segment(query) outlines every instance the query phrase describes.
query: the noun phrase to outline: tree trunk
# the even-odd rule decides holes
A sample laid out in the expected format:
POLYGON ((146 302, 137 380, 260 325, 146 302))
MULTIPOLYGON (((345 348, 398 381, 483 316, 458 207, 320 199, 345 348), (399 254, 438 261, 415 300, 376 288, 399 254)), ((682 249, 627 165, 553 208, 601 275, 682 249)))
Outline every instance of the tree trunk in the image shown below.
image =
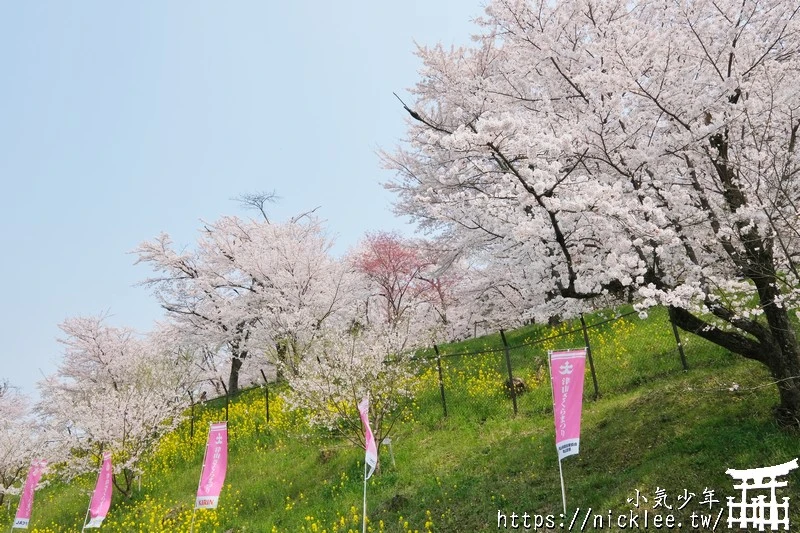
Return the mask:
POLYGON ((122 473, 116 473, 112 475, 112 481, 118 492, 124 495, 127 500, 132 499, 132 487, 134 478, 134 474, 132 470, 125 468, 122 473))
POLYGON ((242 366, 244 357, 243 355, 234 355, 231 361, 231 365, 229 377, 228 390, 228 394, 232 395, 237 393, 239 389, 239 372, 242 366))
POLYGON ((275 342, 277 362, 276 367, 276 381, 284 381, 286 376, 286 369, 289 368, 289 363, 288 356, 289 352, 287 342, 284 338, 275 342))
MULTIPOLYGON (((675 325, 688 332, 699 336, 747 358, 759 361, 768 367, 778 389, 780 402, 775 411, 776 419, 781 426, 800 428, 800 352, 794 330, 789 320, 788 311, 774 304, 762 305, 768 323, 760 329, 754 328, 750 336, 730 331, 722 330, 697 317, 685 309, 673 307, 669 308, 670 319, 675 325)), ((759 295, 762 299, 766 297, 774 297, 774 283, 759 288, 759 295)))
POLYGON ((776 381, 780 397, 780 403, 775 413, 779 423, 783 426, 792 426, 800 428, 800 353, 794 328, 789 319, 788 311, 785 307, 776 305, 779 300, 778 290, 774 282, 762 282, 756 279, 756 284, 766 319, 773 338, 772 347, 767 357, 766 363, 776 381))
POLYGON ((247 344, 250 334, 249 327, 253 326, 253 322, 242 321, 237 324, 235 329, 236 337, 228 342, 231 354, 231 364, 228 387, 227 391, 228 395, 235 395, 239 390, 239 373, 243 363, 248 354, 247 344))
POLYGON ((781 426, 788 427, 800 428, 800 366, 797 353, 787 353, 779 351, 770 357, 770 370, 777 383, 780 399, 780 403, 775 410, 776 419, 781 426))

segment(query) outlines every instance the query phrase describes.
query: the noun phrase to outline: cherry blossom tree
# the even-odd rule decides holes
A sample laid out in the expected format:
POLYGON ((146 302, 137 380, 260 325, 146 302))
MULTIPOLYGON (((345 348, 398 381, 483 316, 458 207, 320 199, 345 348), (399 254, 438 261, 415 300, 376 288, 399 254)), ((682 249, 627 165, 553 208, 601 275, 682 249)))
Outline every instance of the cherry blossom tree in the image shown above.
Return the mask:
POLYGON ((105 326, 103 317, 73 317, 59 325, 66 336, 61 341, 65 347, 63 360, 56 373, 39 384, 41 395, 37 410, 47 428, 48 439, 59 441, 52 462, 64 463, 63 472, 67 478, 95 471, 105 450, 114 454, 114 485, 121 493, 130 497, 135 478, 140 472, 138 465, 143 456, 162 435, 175 428, 188 402, 186 391, 192 386, 187 381, 192 374, 186 358, 172 358, 149 339, 137 337, 131 329, 105 326))
POLYGON ((184 331, 184 336, 190 336, 214 353, 224 352, 230 363, 228 389, 232 392, 238 391, 238 373, 244 360, 249 354, 251 337, 258 320, 246 288, 240 288, 246 281, 238 279, 231 280, 230 261, 218 247, 214 227, 205 230, 200 239, 197 251, 180 253, 173 248, 173 244, 168 234, 163 233, 155 240, 143 243, 135 250, 139 257, 138 262, 149 263, 160 275, 145 280, 143 284, 152 288, 157 299, 173 321, 174 325, 184 331))
POLYGON ((222 385, 226 376, 224 368, 226 361, 214 350, 210 349, 203 338, 195 338, 192 331, 188 331, 168 320, 156 322, 154 328, 148 335, 149 339, 167 359, 178 363, 184 375, 184 380, 188 387, 186 393, 191 395, 190 400, 197 401, 204 393, 213 397, 221 396, 225 393, 222 385))
POLYGON ((5 382, 0 384, 0 504, 2 504, 6 494, 18 494, 27 471, 37 449, 41 445, 35 421, 31 419, 29 409, 29 399, 5 382))
POLYGON ((456 257, 443 241, 417 240, 414 244, 421 259, 422 269, 416 274, 420 288, 418 298, 425 303, 433 313, 435 320, 446 329, 454 322, 453 310, 459 305, 457 287, 465 278, 464 266, 463 262, 457 261, 456 257))
MULTIPOLYGON (((531 310, 535 308, 535 304, 526 298, 526 276, 528 269, 526 265, 508 264, 499 261, 497 257, 490 257, 484 260, 478 255, 459 269, 461 273, 452 289, 456 303, 450 310, 451 324, 450 337, 454 339, 462 339, 476 334, 511 327, 521 326, 530 318, 531 310)), ((463 257, 459 261, 466 262, 463 257)))
POLYGON ((418 298, 428 287, 420 281, 420 274, 428 264, 413 244, 393 233, 380 232, 368 234, 361 242, 358 250, 353 253, 352 261, 358 271, 362 273, 374 287, 371 299, 378 308, 376 314, 380 316, 380 320, 391 324, 402 320, 412 307, 419 303, 418 298))
POLYGON ((498 0, 489 3, 473 47, 447 50, 440 46, 419 49, 424 65, 409 111, 408 144, 384 159, 399 175, 387 186, 398 194, 398 211, 415 217, 423 227, 445 233, 464 254, 476 250, 526 273, 514 281, 523 298, 535 305, 531 313, 541 319, 566 308, 576 312, 600 296, 637 297, 642 308, 664 303, 676 325, 768 367, 781 394, 777 417, 783 423, 797 424, 800 417, 800 351, 790 316, 800 297, 797 135, 800 128, 800 95, 796 82, 800 73, 800 7, 794 0, 577 0, 573 2, 498 0))
POLYGON ((326 235, 321 221, 310 215, 283 224, 255 222, 244 223, 232 218, 223 219, 215 226, 231 245, 226 250, 236 271, 249 284, 251 300, 258 318, 255 341, 284 374, 295 375, 302 360, 323 326, 344 327, 355 301, 357 280, 350 265, 345 262, 334 259, 330 253, 332 242, 326 235))
POLYGON ((414 366, 406 328, 381 323, 356 329, 348 332, 325 330, 310 348, 308 356, 301 362, 299 372, 289 379, 291 390, 289 401, 294 407, 308 410, 310 423, 336 432, 362 448, 365 444, 363 429, 356 406, 363 397, 370 396, 370 422, 377 444, 389 436, 395 423, 413 392, 411 388, 414 366))
POLYGON ((456 302, 457 269, 446 260, 446 251, 427 241, 413 241, 390 233, 380 232, 367 235, 355 250, 350 253, 346 262, 354 266, 348 284, 355 296, 337 320, 325 323, 299 366, 298 372, 289 379, 292 403, 310 412, 310 422, 339 432, 354 443, 364 446, 364 437, 356 406, 364 396, 370 396, 370 420, 378 442, 389 435, 395 422, 413 393, 411 386, 414 370, 414 354, 420 347, 428 347, 444 335, 449 335, 456 302))
POLYGON ((265 355, 284 373, 295 374, 308 346, 314 341, 318 329, 326 322, 335 321, 349 304, 353 292, 348 284, 352 279, 350 265, 333 259, 329 253, 331 242, 326 236, 321 222, 308 213, 284 223, 274 223, 226 217, 205 226, 195 251, 178 253, 167 235, 163 234, 154 241, 143 243, 137 250, 139 261, 151 264, 160 275, 143 282, 154 289, 155 294, 174 322, 196 340, 204 339, 207 346, 225 350, 231 362, 228 390, 232 393, 239 389, 239 373, 245 359, 252 353, 265 355))
POLYGON ((362 290, 359 297, 364 306, 363 318, 366 324, 397 326, 402 326, 411 334, 424 336, 431 339, 444 337, 451 338, 451 319, 448 315, 457 303, 455 286, 463 274, 450 258, 449 251, 433 241, 407 239, 393 233, 378 232, 367 234, 348 258, 361 277, 362 290))

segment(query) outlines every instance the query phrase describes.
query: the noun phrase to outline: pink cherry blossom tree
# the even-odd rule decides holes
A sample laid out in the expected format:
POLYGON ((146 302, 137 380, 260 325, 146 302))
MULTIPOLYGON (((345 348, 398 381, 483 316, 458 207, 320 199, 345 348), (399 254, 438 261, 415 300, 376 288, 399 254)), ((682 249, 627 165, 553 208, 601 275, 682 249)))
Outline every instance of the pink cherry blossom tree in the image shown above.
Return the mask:
POLYGON ((281 373, 295 374, 307 349, 324 323, 338 320, 351 301, 350 266, 330 256, 331 240, 326 236, 321 222, 308 213, 284 223, 275 223, 226 217, 205 226, 194 251, 177 252, 168 236, 164 234, 154 241, 143 243, 136 251, 140 261, 149 264, 161 275, 145 280, 144 284, 150 286, 175 325, 196 341, 202 340, 212 350, 226 352, 230 362, 228 389, 232 394, 239 389, 239 373, 245 360, 252 354, 259 354, 277 366, 281 373))
POLYGON ((368 234, 362 241, 359 247, 352 255, 352 261, 357 271, 364 275, 373 288, 369 300, 375 308, 373 315, 380 316, 380 320, 391 324, 402 320, 409 310, 420 303, 420 297, 429 287, 420 280, 420 275, 429 264, 427 260, 412 243, 395 234, 382 232, 368 234))
POLYGON ((357 445, 364 446, 363 430, 356 406, 365 395, 370 397, 370 421, 373 432, 378 443, 391 434, 394 423, 412 394, 411 386, 414 367, 405 328, 379 324, 348 331, 325 330, 310 348, 309 356, 302 361, 298 373, 290 378, 291 392, 289 398, 291 405, 308 411, 310 423, 336 432, 357 445))
POLYGON ((214 354, 224 354, 230 364, 228 390, 235 393, 238 389, 238 373, 243 362, 250 352, 252 335, 258 321, 245 280, 239 278, 230 265, 230 260, 218 246, 214 227, 206 227, 195 251, 176 251, 169 236, 164 232, 155 240, 142 243, 135 251, 138 256, 138 262, 149 264, 159 275, 145 280, 143 284, 152 288, 154 294, 177 328, 214 354))
POLYGON ((370 419, 377 442, 390 435, 394 424, 413 395, 414 355, 419 348, 429 347, 438 340, 453 333, 451 316, 457 316, 456 286, 460 280, 456 273, 461 271, 446 260, 448 254, 431 242, 406 239, 395 234, 380 232, 367 235, 345 261, 352 266, 347 283, 355 297, 338 320, 324 324, 295 375, 290 377, 291 403, 310 412, 310 423, 338 432, 353 442, 363 446, 364 438, 356 406, 364 396, 370 396, 370 419))
POLYGON ((422 342, 453 339, 453 309, 458 305, 456 285, 465 278, 460 264, 451 260, 451 251, 434 241, 407 239, 393 233, 378 232, 367 234, 349 256, 349 261, 361 278, 362 289, 359 297, 364 306, 363 318, 366 324, 379 325, 404 326, 410 334, 425 337, 418 340, 422 342))
POLYGON ((37 424, 31 417, 29 399, 7 383, 7 381, 0 384, 0 505, 7 494, 19 494, 29 466, 41 444, 37 424))
POLYGON ((47 439, 58 443, 53 452, 52 462, 61 464, 63 474, 67 479, 96 470, 104 451, 112 451, 114 459, 114 485, 121 492, 130 498, 135 477, 141 473, 139 463, 159 437, 176 427, 189 400, 186 392, 192 386, 190 382, 192 374, 189 361, 180 357, 173 357, 149 338, 141 338, 128 328, 105 326, 103 317, 72 317, 59 326, 66 336, 60 340, 65 346, 64 356, 57 372, 39 384, 41 396, 37 409, 45 426, 47 439))
POLYGON ((795 85, 800 69, 800 7, 793 0, 698 0, 690 2, 587 0, 567 2, 496 0, 489 4, 474 46, 447 50, 440 46, 418 50, 424 65, 409 111, 408 143, 384 160, 399 173, 388 186, 398 194, 398 211, 415 217, 425 228, 444 232, 464 255, 475 251, 513 268, 512 281, 523 302, 530 302, 532 316, 543 318, 565 310, 579 311, 600 296, 634 297, 642 307, 665 304, 675 325, 767 366, 780 393, 779 421, 796 425, 800 419, 800 350, 790 315, 800 296, 798 209, 800 194, 797 139, 800 126, 800 93, 795 85))

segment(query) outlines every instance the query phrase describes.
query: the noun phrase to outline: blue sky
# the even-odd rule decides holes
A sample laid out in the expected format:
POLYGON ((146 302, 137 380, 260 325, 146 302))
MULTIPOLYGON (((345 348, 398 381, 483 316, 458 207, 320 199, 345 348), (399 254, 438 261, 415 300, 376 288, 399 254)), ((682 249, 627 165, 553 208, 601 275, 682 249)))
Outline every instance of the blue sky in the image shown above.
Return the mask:
POLYGON ((2 289, 0 377, 33 394, 36 381, 55 370, 62 352, 57 325, 68 316, 110 313, 109 323, 147 331, 162 312, 146 289, 134 285, 150 273, 127 252, 164 230, 180 245, 192 245, 201 222, 227 214, 250 215, 230 199, 243 193, 274 189, 282 198, 271 210, 279 220, 316 206, 337 240, 337 254, 355 244, 366 231, 383 229, 410 232, 411 228, 391 214, 391 197, 380 184, 391 176, 379 166, 376 149, 394 147, 404 135, 404 111, 391 92, 402 94, 418 80, 415 44, 467 44, 484 2, 477 0, 415 1, 400 5, 384 2, 100 2, 7 2, 0 4, 0 176, 3 204, 0 214, 0 275, 5 282, 2 289))

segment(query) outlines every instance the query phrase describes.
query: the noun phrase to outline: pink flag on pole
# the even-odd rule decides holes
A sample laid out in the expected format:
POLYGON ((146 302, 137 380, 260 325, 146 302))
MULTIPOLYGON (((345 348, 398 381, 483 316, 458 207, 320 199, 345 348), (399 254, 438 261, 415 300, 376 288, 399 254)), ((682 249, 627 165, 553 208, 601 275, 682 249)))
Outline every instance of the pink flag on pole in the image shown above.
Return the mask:
POLYGON ((364 397, 358 405, 359 414, 364 428, 366 447, 366 451, 365 462, 371 467, 365 479, 369 479, 374 471, 376 467, 378 459, 378 453, 376 443, 368 420, 369 406, 369 401, 368 397, 364 397))
POLYGON ((213 509, 217 507, 220 493, 225 480, 227 465, 227 421, 218 423, 212 423, 210 427, 202 471, 196 499, 196 509, 213 509))
POLYGON ((23 490, 18 508, 12 528, 27 529, 31 516, 35 489, 40 479, 47 464, 46 459, 32 462, 23 490))
POLYGON ((559 460, 571 455, 579 453, 580 432, 586 352, 585 348, 570 350, 549 352, 550 361, 551 383, 553 394, 556 444, 559 460))
POLYGON ((113 479, 112 456, 111 452, 103 452, 103 461, 89 507, 89 521, 84 528, 99 528, 106 517, 111 503, 113 487, 113 479))

